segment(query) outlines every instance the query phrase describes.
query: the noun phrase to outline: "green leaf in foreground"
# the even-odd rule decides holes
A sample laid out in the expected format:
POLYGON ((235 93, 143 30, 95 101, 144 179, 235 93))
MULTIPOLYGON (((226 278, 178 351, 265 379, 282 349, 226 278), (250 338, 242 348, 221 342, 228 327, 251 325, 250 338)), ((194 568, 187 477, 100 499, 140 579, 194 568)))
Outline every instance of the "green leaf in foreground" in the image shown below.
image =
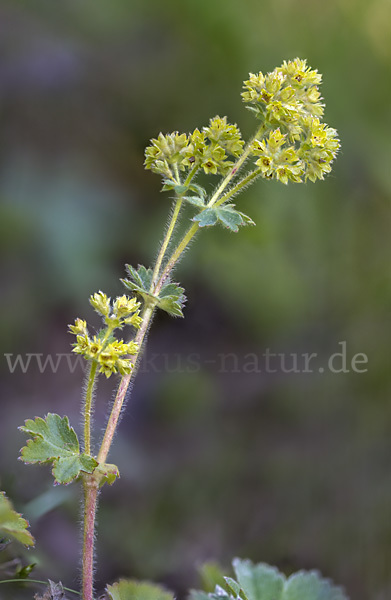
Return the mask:
POLYGON ((107 586, 108 597, 112 600, 174 600, 173 594, 160 586, 144 582, 140 582, 131 580, 122 580, 114 584, 107 586))
POLYGON ((28 521, 21 517, 13 508, 11 503, 6 496, 4 492, 0 492, 0 532, 17 540, 26 546, 33 546, 36 542, 31 534, 27 529, 29 525, 28 521))
POLYGON ((233 566, 238 584, 244 592, 249 600, 279 600, 282 596, 284 586, 285 576, 279 572, 277 568, 261 563, 254 565, 251 561, 235 559, 233 562, 233 566))
POLYGON ((225 585, 217 584, 213 593, 200 592, 192 590, 188 600, 349 600, 342 588, 334 585, 331 581, 324 579, 317 571, 299 571, 288 578, 276 568, 264 563, 253 564, 250 560, 234 559, 233 564, 236 580, 225 576, 225 585))
POLYGON ((275 568, 263 563, 255 564, 248 560, 234 559, 233 566, 237 581, 241 589, 239 593, 240 597, 246 596, 249 600, 348 600, 342 588, 336 586, 330 581, 321 577, 317 571, 301 571, 287 578, 275 568))
POLYGON ((32 436, 27 442, 26 446, 22 448, 20 459, 27 464, 44 463, 53 463, 52 473, 57 484, 66 484, 77 478, 81 472, 91 473, 98 464, 94 457, 81 453, 78 439, 74 430, 69 424, 68 417, 61 418, 58 414, 49 413, 45 419, 39 418, 27 420, 20 430, 32 436))

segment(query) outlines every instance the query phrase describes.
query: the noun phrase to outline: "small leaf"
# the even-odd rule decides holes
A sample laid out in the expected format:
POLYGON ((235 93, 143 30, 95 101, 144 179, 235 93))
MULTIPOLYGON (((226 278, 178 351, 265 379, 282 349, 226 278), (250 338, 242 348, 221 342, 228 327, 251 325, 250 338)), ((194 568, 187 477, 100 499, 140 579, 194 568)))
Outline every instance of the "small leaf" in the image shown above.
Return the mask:
POLYGON ((78 477, 81 471, 91 473, 98 464, 94 458, 85 454, 80 454, 79 442, 74 429, 70 427, 68 417, 61 418, 58 414, 49 413, 45 419, 39 418, 32 420, 27 420, 20 430, 32 436, 27 442, 26 446, 22 448, 20 457, 23 462, 31 464, 53 462, 52 473, 57 483, 66 484, 78 477))
POLYGON ((173 316, 178 316, 183 317, 182 309, 186 300, 184 293, 184 289, 175 283, 169 282, 163 286, 159 294, 158 300, 157 307, 165 311, 173 316))
POLYGON ((131 580, 122 580, 114 584, 107 586, 107 591, 111 600, 174 600, 173 594, 160 586, 144 582, 140 582, 131 580))
POLYGON ((199 227, 205 227, 212 226, 216 224, 218 220, 216 209, 211 208, 207 208, 194 217, 192 220, 199 223, 199 227))
POLYGON ((131 279, 121 279, 121 282, 130 290, 134 293, 137 293, 141 295, 145 302, 151 303, 151 301, 155 304, 156 297, 150 292, 153 275, 152 269, 147 269, 140 264, 137 270, 130 265, 126 265, 126 269, 131 279))
POLYGON ((182 185, 176 184, 173 189, 174 189, 175 193, 178 195, 184 194, 188 189, 188 186, 184 185, 182 185))
POLYGON ((116 465, 112 464, 99 464, 94 471, 94 475, 98 473, 101 477, 99 481, 99 487, 102 487, 107 482, 110 486, 114 483, 116 479, 120 477, 119 469, 116 465))
POLYGON ((186 299, 184 293, 184 289, 176 284, 169 281, 162 287, 158 296, 151 294, 150 291, 153 275, 152 269, 147 269, 140 265, 137 271, 132 267, 127 264, 126 268, 133 281, 129 280, 121 280, 127 288, 141 295, 145 301, 161 309, 174 316, 183 316, 182 309, 186 299))
POLYGON ((184 294, 184 288, 181 287, 175 283, 170 282, 170 283, 165 284, 162 288, 159 294, 159 298, 163 298, 167 296, 175 296, 178 298, 182 297, 184 294))
POLYGON ((239 584, 233 579, 229 577, 225 577, 224 579, 230 593, 234 596, 238 596, 241 590, 241 588, 239 584))
POLYGON ((147 268, 142 265, 139 265, 138 272, 138 278, 141 280, 144 290, 149 291, 150 288, 152 283, 153 272, 151 268, 147 268))
POLYGON ((212 226, 219 222, 224 226, 234 232, 238 231, 239 226, 247 224, 256 224, 248 216, 236 210, 234 204, 228 204, 213 208, 207 208, 191 219, 195 222, 198 222, 200 227, 212 226))
POLYGON ((159 301, 157 306, 169 314, 173 316, 184 317, 181 305, 178 301, 176 297, 168 296, 159 301))
POLYGON ((219 206, 216 210, 219 221, 233 232, 237 232, 239 227, 239 226, 243 224, 243 219, 239 212, 237 211, 229 205, 226 206, 220 207, 219 206))
POLYGON ((173 190, 176 184, 176 183, 174 180, 166 179, 164 181, 163 179, 163 184, 162 191, 168 191, 173 190))
POLYGON ((142 280, 139 275, 137 270, 132 267, 132 266, 127 264, 126 266, 126 270, 127 270, 129 275, 139 287, 143 288, 143 284, 142 280))
POLYGON ((17 579, 27 579, 36 566, 38 564, 36 563, 32 563, 27 565, 26 565, 18 569, 15 575, 16 580, 17 579))
POLYGON ((195 206, 203 208, 205 207, 205 202, 203 198, 198 196, 183 196, 183 200, 184 200, 195 206))
POLYGON ((11 503, 6 496, 4 492, 0 492, 0 532, 15 539, 26 546, 33 546, 36 542, 31 534, 27 529, 29 525, 28 521, 21 517, 13 508, 11 503))
POLYGON ((206 189, 201 186, 195 183, 191 183, 189 186, 189 190, 196 192, 200 197, 205 199, 206 195, 206 189))
POLYGON ((249 216, 242 212, 238 211, 237 211, 243 219, 243 223, 244 225, 248 225, 255 226, 256 224, 249 216))

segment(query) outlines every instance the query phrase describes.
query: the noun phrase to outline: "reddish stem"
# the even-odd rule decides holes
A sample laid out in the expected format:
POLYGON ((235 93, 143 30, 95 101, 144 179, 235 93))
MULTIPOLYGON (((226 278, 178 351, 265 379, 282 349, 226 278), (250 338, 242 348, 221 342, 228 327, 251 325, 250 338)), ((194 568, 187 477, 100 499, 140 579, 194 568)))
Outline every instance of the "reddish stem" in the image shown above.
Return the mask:
POLYGON ((83 552, 82 577, 82 600, 93 600, 93 578, 94 556, 95 522, 99 489, 98 484, 92 476, 86 475, 84 479, 84 529, 83 552))

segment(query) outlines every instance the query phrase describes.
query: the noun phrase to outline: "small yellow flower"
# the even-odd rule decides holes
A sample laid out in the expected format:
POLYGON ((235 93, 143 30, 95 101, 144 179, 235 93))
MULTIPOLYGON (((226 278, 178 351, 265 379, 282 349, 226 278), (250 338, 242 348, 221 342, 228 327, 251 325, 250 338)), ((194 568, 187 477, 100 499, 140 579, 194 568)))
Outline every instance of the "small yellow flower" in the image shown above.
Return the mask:
POLYGON ((87 326, 86 321, 82 320, 79 318, 77 318, 74 325, 69 325, 69 328, 70 332, 76 335, 85 334, 87 333, 87 326))
POLYGON ((136 298, 131 298, 125 295, 117 297, 114 303, 113 307, 113 311, 116 317, 121 319, 127 317, 133 313, 138 313, 140 306, 140 302, 137 301, 136 298))
POLYGON ((108 317, 110 310, 110 298, 105 294, 101 291, 90 296, 90 303, 96 312, 98 312, 101 316, 108 317))

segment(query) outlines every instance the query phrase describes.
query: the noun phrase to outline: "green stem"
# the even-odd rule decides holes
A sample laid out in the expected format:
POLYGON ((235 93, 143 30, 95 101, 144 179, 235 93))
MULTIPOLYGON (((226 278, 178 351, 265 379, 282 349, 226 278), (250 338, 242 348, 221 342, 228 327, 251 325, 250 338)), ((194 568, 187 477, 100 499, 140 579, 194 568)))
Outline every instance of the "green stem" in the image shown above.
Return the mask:
MULTIPOLYGON (((16 579, 0 580, 0 584, 19 583, 36 583, 44 585, 47 585, 48 582, 46 581, 37 580, 28 578, 18 578, 16 579)), ((72 593, 77 595, 81 595, 81 593, 75 590, 63 586, 63 590, 68 591, 72 593)))
POLYGON ((161 247, 154 269, 152 280, 151 289, 151 294, 159 276, 160 268, 175 227, 183 201, 181 196, 176 201, 174 209, 170 223, 164 239, 162 243, 161 247))
MULTIPOLYGON (((116 429, 129 384, 136 374, 136 368, 133 368, 131 373, 122 377, 107 424, 102 442, 97 459, 99 463, 105 463, 107 458, 116 429)), ((142 318, 142 323, 134 340, 138 345, 138 351, 130 358, 135 366, 141 353, 142 345, 150 324, 154 310, 154 306, 146 306, 142 318)))
MULTIPOLYGON (((176 202, 169 226, 164 239, 162 243, 161 247, 154 269, 153 273, 151 289, 151 293, 153 293, 153 288, 156 286, 161 266, 174 230, 176 225, 183 200, 182 201, 182 195, 177 198, 176 202)), ((186 179, 183 184, 184 186, 188 186, 191 182, 196 173, 200 169, 196 165, 189 173, 186 179)))
POLYGON ((91 360, 91 365, 89 374, 87 387, 85 396, 84 413, 84 451, 87 455, 91 453, 91 423, 93 400, 93 395, 95 386, 97 366, 97 362, 91 360))
POLYGON ((217 200, 214 206, 217 207, 223 204, 230 198, 235 195, 261 175, 261 169, 256 169, 250 173, 241 180, 227 192, 217 200))
POLYGON ((263 133, 264 129, 263 123, 257 130, 254 135, 247 143, 242 153, 235 163, 230 171, 222 181, 212 196, 207 206, 209 208, 215 205, 223 191, 224 191, 230 182, 237 174, 249 156, 254 140, 258 138, 263 133))
MULTIPOLYGON (((122 377, 117 392, 108 421, 97 458, 99 463, 105 463, 116 431, 128 388, 136 373, 136 366, 142 351, 142 347, 154 313, 155 305, 146 303, 142 317, 142 323, 134 340, 138 346, 137 352, 130 358, 135 366, 129 374, 122 377)), ((84 542, 83 559, 83 600, 92 600, 93 586, 93 543, 98 490, 97 485, 92 476, 85 476, 84 542)), ((191 226, 180 241, 160 275, 161 267, 171 238, 175 228, 182 203, 182 197, 178 196, 170 224, 164 239, 154 268, 151 289, 152 295, 158 295, 166 279, 199 229, 199 224, 195 223, 191 226)), ((242 154, 238 159, 231 170, 218 187, 207 206, 209 208, 220 201, 220 197, 232 179, 238 172, 250 154, 252 143, 263 130, 263 124, 247 144, 242 154)), ((256 175, 248 175, 227 194, 232 195, 253 179, 256 175)), ((199 167, 194 167, 184 183, 185 187, 189 185, 199 167)), ((226 194, 225 199, 230 196, 226 194)))
POLYGON ((166 279, 180 258, 182 254, 190 242, 197 232, 199 228, 199 223, 194 223, 189 229, 182 239, 173 253, 166 266, 163 271, 161 276, 155 287, 154 293, 158 294, 166 279))

